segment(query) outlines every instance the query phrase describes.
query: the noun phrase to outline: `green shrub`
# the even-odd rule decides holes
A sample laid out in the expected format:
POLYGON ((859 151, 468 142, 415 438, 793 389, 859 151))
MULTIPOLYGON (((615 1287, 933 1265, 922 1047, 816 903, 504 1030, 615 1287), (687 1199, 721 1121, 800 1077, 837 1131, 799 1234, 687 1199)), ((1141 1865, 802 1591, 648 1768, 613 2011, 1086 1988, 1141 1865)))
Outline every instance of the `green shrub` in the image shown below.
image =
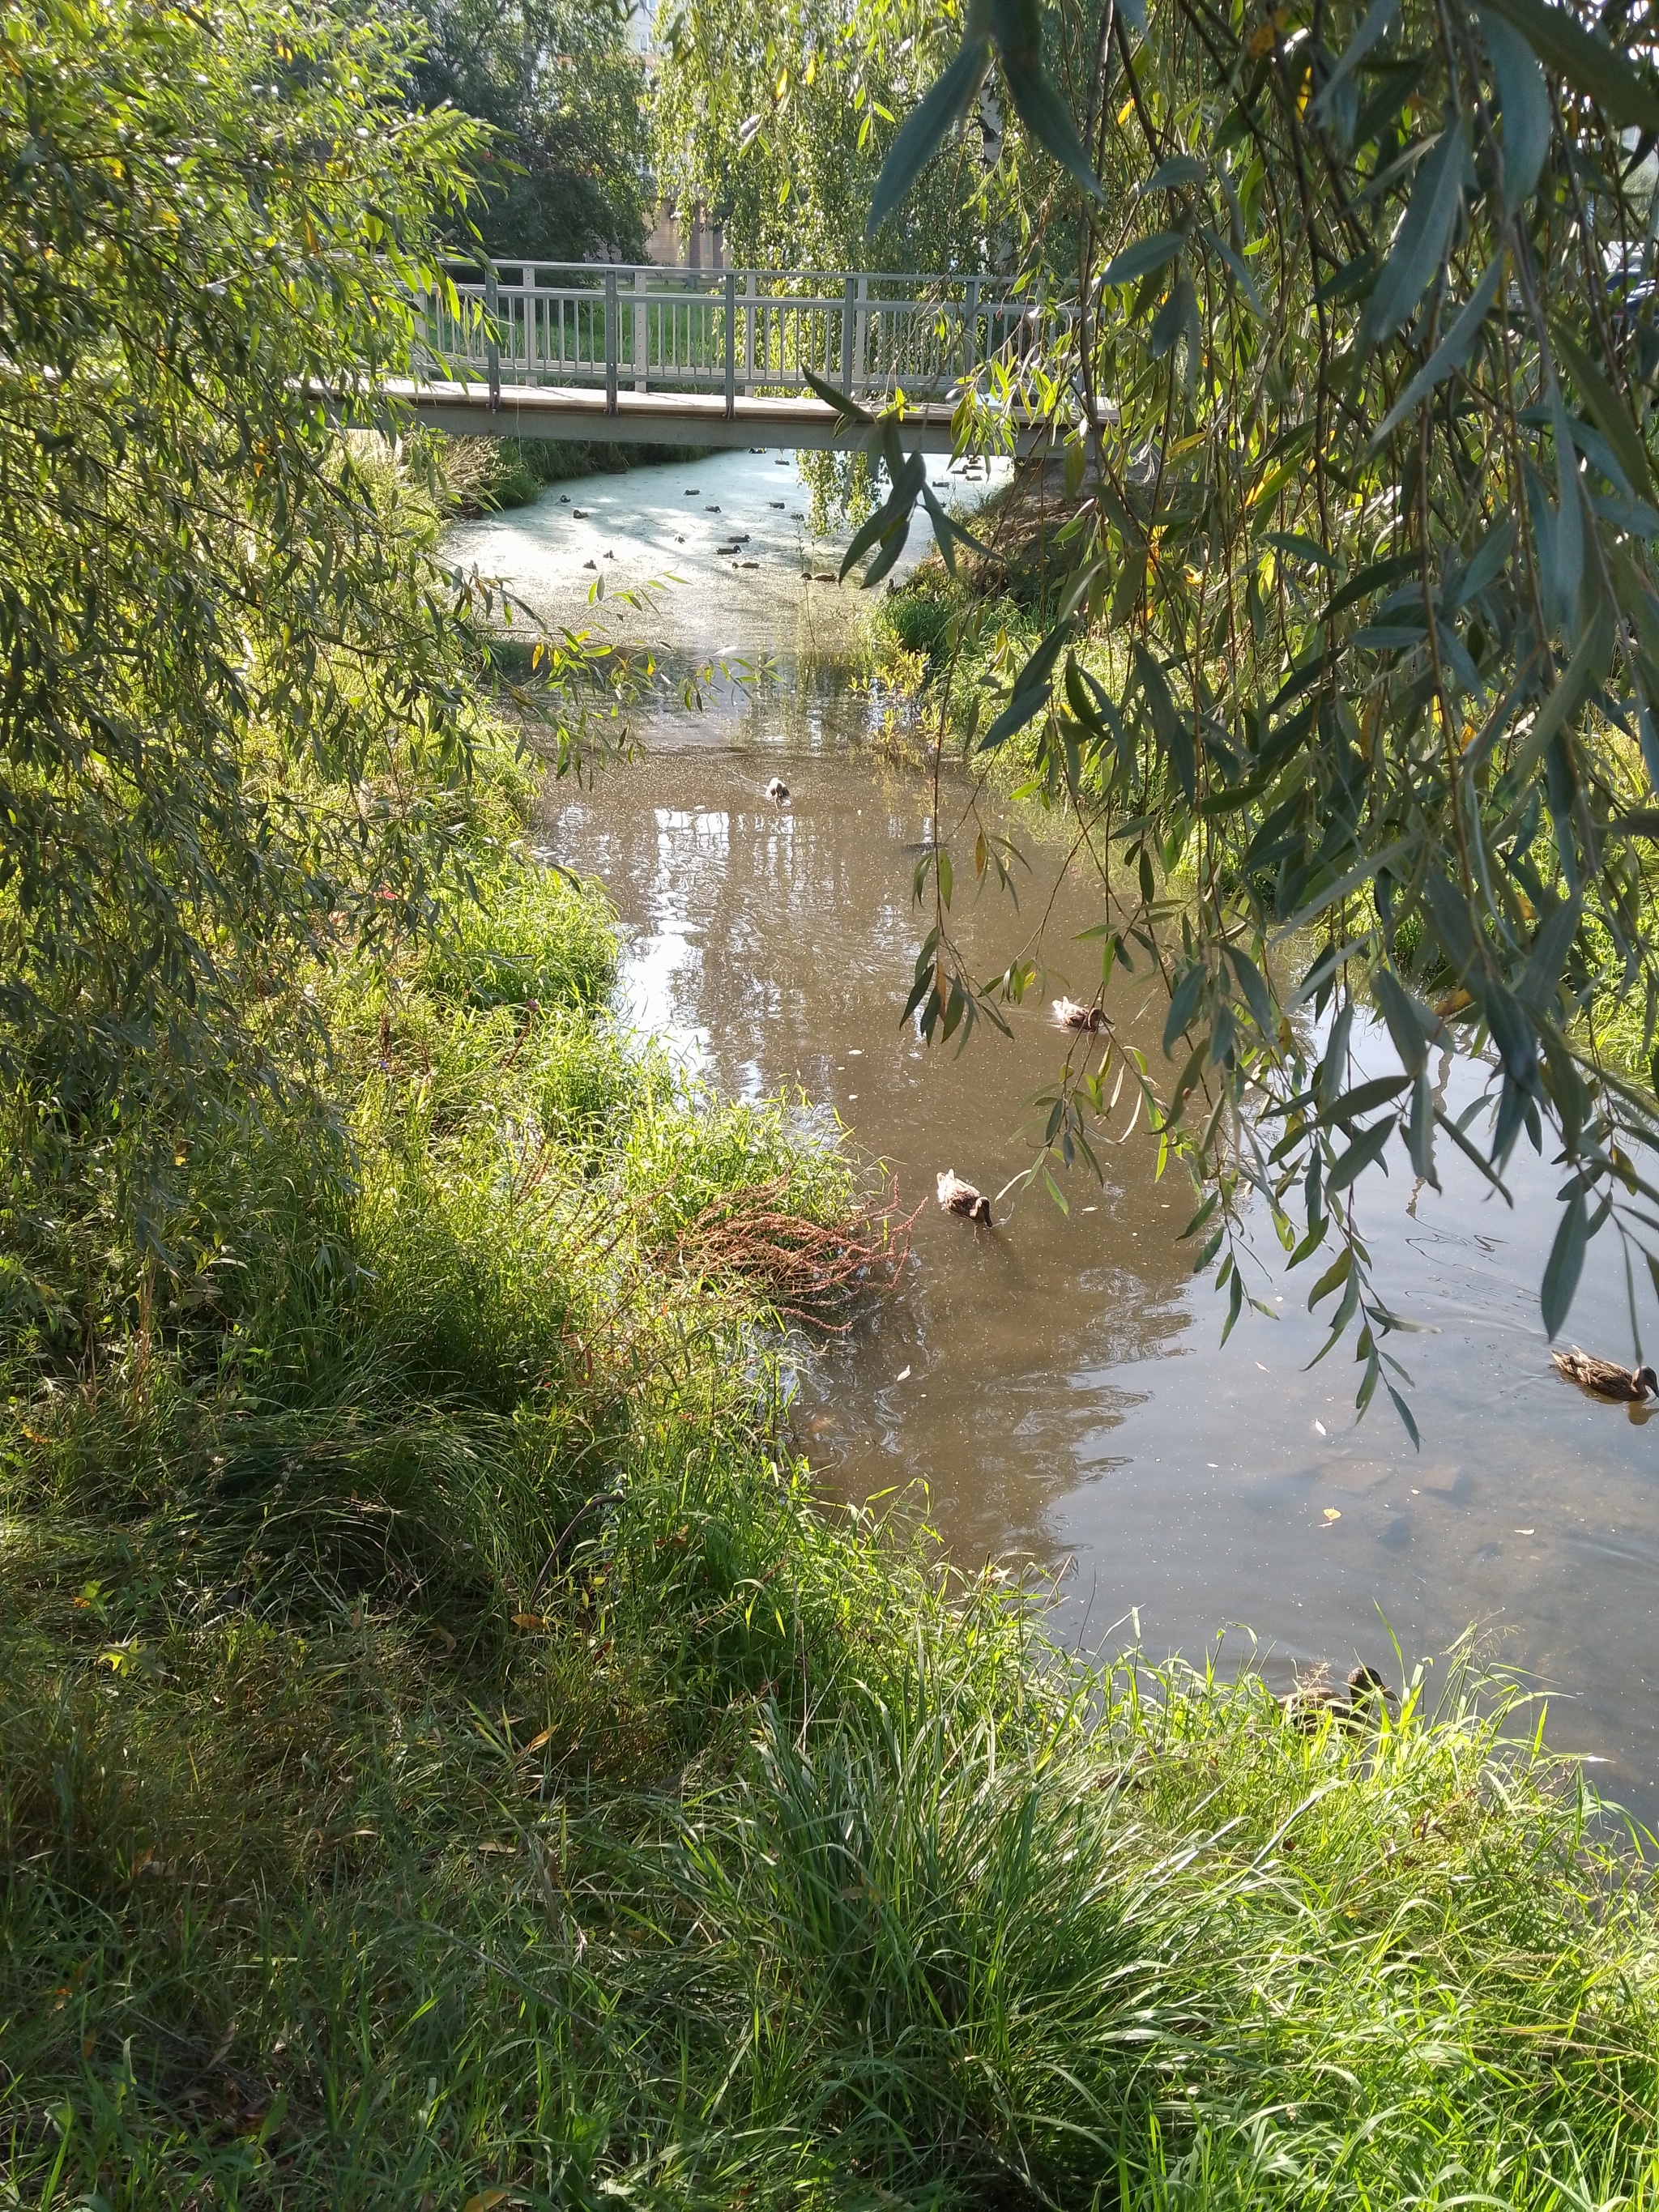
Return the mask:
POLYGON ((953 611, 948 599, 932 590, 924 588, 902 591, 890 595, 882 603, 881 618, 896 641, 906 652, 932 657, 945 643, 953 611))

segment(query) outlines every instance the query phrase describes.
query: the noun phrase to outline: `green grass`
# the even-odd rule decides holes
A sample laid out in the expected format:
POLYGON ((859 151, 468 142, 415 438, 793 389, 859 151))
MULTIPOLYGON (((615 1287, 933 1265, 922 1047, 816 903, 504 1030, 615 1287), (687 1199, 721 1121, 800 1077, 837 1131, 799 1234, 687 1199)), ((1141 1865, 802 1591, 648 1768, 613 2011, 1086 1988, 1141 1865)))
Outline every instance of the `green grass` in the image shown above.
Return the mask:
MULTIPOLYGON (((918 730, 930 744, 942 739, 947 754, 964 758, 975 776, 986 776, 999 791, 1031 797, 1043 789, 1042 778, 1032 782, 1040 720, 991 753, 975 753, 975 742, 1007 704, 1014 680, 1049 626, 1042 605, 1030 594, 1012 590, 1000 570, 984 566, 970 580, 963 571, 952 579, 938 558, 931 556, 919 565, 900 590, 884 595, 872 608, 867 634, 869 655, 874 668, 894 690, 914 699, 918 730)), ((998 501, 987 503, 991 523, 978 525, 978 534, 995 542, 998 501)))
POLYGON ((51 1294, 8 1322, 0 1517, 0 2205, 460 2206, 495 2188, 528 2205, 1248 2207, 1659 2204, 1659 1925, 1644 1875, 1586 1823, 1577 1779, 1526 1741, 1525 1717, 1461 1671, 1419 1680, 1399 1720, 1359 1735, 1291 1728, 1257 1680, 1091 1668, 1054 1649, 1018 1588, 946 1578, 923 1540, 820 1508, 784 1447, 765 1267, 710 1274, 686 1237, 708 1207, 756 1193, 831 1224, 857 1202, 852 1169, 785 1103, 737 1109, 688 1089, 608 1013, 615 932, 603 904, 542 873, 500 866, 485 906, 389 976, 354 967, 327 986, 337 1120, 221 1115, 180 1146, 175 1274, 116 1252, 97 1205, 35 1237, 19 1263, 51 1294))
POLYGON ((475 1008, 561 1006, 585 1011, 602 1007, 614 981, 616 944, 613 924, 599 894, 582 890, 556 875, 514 864, 492 873, 480 886, 478 899, 454 910, 422 963, 420 980, 434 998, 475 1008))

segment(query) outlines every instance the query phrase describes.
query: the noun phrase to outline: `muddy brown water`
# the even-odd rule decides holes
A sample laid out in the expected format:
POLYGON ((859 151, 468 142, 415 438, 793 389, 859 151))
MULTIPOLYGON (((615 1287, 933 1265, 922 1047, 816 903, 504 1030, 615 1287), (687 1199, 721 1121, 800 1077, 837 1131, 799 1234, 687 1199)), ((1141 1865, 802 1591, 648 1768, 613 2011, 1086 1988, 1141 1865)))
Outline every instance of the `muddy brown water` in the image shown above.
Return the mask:
MULTIPOLYGON (((1591 1760, 1590 1779, 1648 1822, 1659 1812, 1659 1425, 1583 1399, 1551 1370, 1536 1295, 1555 1222, 1555 1172, 1522 1147, 1510 1177, 1513 1212, 1442 1146, 1443 1192, 1413 1188, 1401 1153, 1364 1200, 1363 1223, 1389 1298, 1428 1332, 1392 1342, 1413 1376, 1418 1451, 1381 1395, 1357 1424, 1351 1346, 1310 1369, 1325 1332, 1304 1306, 1314 1268, 1289 1274, 1265 1221, 1253 1243, 1271 1322, 1247 1312, 1224 1348, 1224 1299, 1189 1273, 1185 1181, 1158 1180, 1145 1128, 1102 1153, 1106 1178, 1068 1177, 1069 1217, 1035 1191, 1001 1201, 989 1231, 942 1215, 930 1198, 944 1167, 994 1194, 1027 1162, 1032 1097, 1051 1084, 1066 1049, 1047 1005, 1063 988, 1089 993, 1098 953, 1077 936, 1096 916, 1084 884, 1056 882, 1058 848, 1009 823, 1029 859, 1018 915, 994 890, 974 896, 969 839, 957 847, 957 911, 975 972, 994 973, 1025 942, 1048 964, 1042 993, 1010 1014, 1012 1040, 982 1027, 963 1052, 927 1048, 901 1017, 924 920, 911 896, 916 853, 933 832, 927 781, 871 754, 872 702, 830 652, 810 665, 786 649, 799 602, 781 591, 750 642, 787 650, 771 682, 697 716, 666 712, 644 731, 644 755, 583 790, 550 789, 541 834, 560 862, 606 883, 628 931, 621 994, 634 1020, 731 1095, 799 1092, 838 1115, 863 1152, 889 1162, 909 1203, 926 1200, 901 1287, 799 1365, 793 1423, 828 1500, 905 1498, 964 1565, 1011 1554, 1056 1573, 1057 1630, 1091 1648, 1137 1643, 1151 1655, 1255 1662, 1279 1685, 1307 1663, 1400 1665, 1443 1656, 1472 1625, 1486 1655, 1547 1698, 1547 1740, 1591 1760), (765 796, 775 775, 790 787, 787 805, 765 796)), ((1594 1244, 1568 1332, 1588 1346, 1628 1357, 1626 1278, 1609 1237, 1594 1244)), ((556 532, 496 538, 552 606, 568 583, 556 532)), ((1164 1009, 1145 978, 1116 978, 1109 1004, 1127 1036, 1155 1054, 1164 1009)), ((696 603, 678 600, 670 645, 712 646, 696 603)), ((1454 1108, 1473 1097, 1479 1070, 1443 1071, 1454 1108)), ((733 456, 725 507, 761 470, 733 456)), ((950 836, 968 788, 950 781, 941 817, 950 836)))

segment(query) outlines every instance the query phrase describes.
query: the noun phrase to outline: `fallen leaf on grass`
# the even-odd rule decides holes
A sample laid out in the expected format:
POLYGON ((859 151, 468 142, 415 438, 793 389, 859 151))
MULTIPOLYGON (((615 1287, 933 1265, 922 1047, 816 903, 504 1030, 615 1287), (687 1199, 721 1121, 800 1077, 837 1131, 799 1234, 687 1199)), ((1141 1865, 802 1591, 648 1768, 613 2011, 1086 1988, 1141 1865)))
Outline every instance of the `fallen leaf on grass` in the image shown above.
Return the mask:
POLYGON ((514 1625, 525 1630, 538 1629, 545 1626, 544 1617, 539 1613, 532 1612, 515 1612, 511 1617, 514 1625))

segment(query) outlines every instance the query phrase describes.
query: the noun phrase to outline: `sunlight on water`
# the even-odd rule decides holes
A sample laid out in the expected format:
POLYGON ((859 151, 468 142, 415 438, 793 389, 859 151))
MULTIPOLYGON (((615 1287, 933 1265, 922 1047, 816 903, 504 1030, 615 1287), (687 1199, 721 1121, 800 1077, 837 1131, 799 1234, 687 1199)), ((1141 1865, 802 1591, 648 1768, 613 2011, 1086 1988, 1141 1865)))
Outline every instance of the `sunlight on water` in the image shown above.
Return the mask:
MULTIPOLYGON (((644 761, 605 773, 592 793, 549 792, 544 838, 561 862, 607 883, 630 933, 621 990, 633 1019, 732 1093, 799 1087, 835 1107, 865 1152, 891 1164, 908 1206, 925 1201, 902 1289, 803 1368, 795 1431, 830 1498, 923 1493, 933 1523, 964 1564, 1012 1552, 1060 1571, 1055 1618, 1067 1637, 1201 1655, 1217 1633, 1282 1682, 1299 1662, 1382 1664, 1441 1653, 1473 1623, 1490 1655, 1548 1692, 1550 1740, 1603 1760, 1597 1779, 1650 1819, 1658 1805, 1659 1431, 1582 1397, 1550 1370, 1536 1294, 1554 1224, 1554 1170, 1523 1149, 1514 1164, 1512 1212, 1462 1160, 1441 1158, 1444 1193, 1413 1189, 1402 1149, 1363 1218, 1384 1294, 1426 1332, 1389 1340, 1413 1378, 1419 1455, 1382 1395, 1356 1426, 1352 1346, 1310 1368, 1325 1331, 1304 1307, 1315 1267, 1288 1276, 1271 1232, 1255 1238, 1256 1293, 1279 1319, 1245 1318, 1221 1348, 1224 1307, 1178 1239, 1194 1202, 1173 1174, 1160 1185, 1144 1130, 1104 1152, 1106 1184, 1072 1178, 1069 1219, 1036 1194, 1003 1202, 989 1232, 939 1213, 933 1181, 947 1166, 996 1193, 1023 1165, 1029 1103, 1063 1056, 1046 1003, 1065 989, 1088 994, 1097 949, 1077 937, 1094 917, 1085 886, 1062 884, 1048 910, 1055 860, 1022 830, 1034 870, 1018 917, 998 896, 957 896, 975 973, 996 973, 1048 914, 1030 948, 1049 964, 1041 996, 1012 1014, 1012 1042, 981 1030, 964 1054, 927 1050, 899 1020, 923 923, 910 899, 915 850, 929 830, 927 786, 859 750, 868 705, 828 659, 810 688, 787 658, 781 676, 709 720, 665 718, 644 761), (781 808, 764 790, 781 765, 793 797, 781 808)), ((1628 1356, 1626 1285, 1614 1249, 1594 1244, 1568 1334, 1608 1354, 1628 1356)), ((1157 1054, 1162 994, 1135 975, 1115 981, 1111 1009, 1128 1037, 1157 1054)), ((793 583, 767 611, 775 641, 810 589, 793 583)), ((1474 1071, 1442 1071, 1454 1112, 1473 1094, 1474 1071)), ((969 794, 951 784, 947 835, 969 794)), ((489 527, 527 561, 507 518, 489 527)))
MULTIPOLYGON (((536 618, 551 626, 601 629, 702 658, 845 648, 855 621, 856 588, 834 583, 842 544, 819 541, 810 532, 810 499, 791 456, 744 453, 706 453, 696 460, 641 468, 549 488, 532 507, 461 524, 447 533, 446 552, 464 567, 502 581, 536 618), (649 612, 619 607, 617 592, 652 591, 649 612), (590 596, 602 575, 605 599, 590 596)), ((929 473, 953 503, 969 511, 1007 475, 1008 464, 993 461, 971 476, 939 459, 929 473)), ((930 531, 918 524, 892 574, 900 580, 933 545, 930 531)))

